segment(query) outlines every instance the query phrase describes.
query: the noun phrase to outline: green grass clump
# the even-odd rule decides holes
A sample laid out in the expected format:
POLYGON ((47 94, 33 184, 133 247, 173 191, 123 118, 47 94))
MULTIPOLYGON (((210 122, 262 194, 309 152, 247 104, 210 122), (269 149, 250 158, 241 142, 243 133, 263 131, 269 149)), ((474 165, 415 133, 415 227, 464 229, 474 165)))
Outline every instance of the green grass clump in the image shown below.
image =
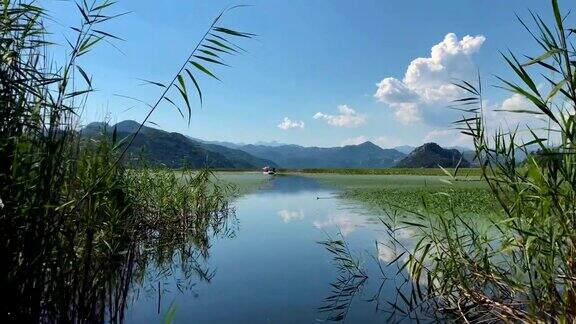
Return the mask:
MULTIPOLYGON (((115 129, 99 138, 84 139, 79 131, 82 112, 87 110, 88 94, 93 92, 91 75, 79 65, 96 45, 120 39, 104 29, 107 21, 124 14, 112 13, 115 2, 106 0, 76 2, 78 26, 71 27, 60 62, 52 61, 54 45, 49 40, 51 33, 44 29, 57 18, 46 13, 39 1, 6 0, 0 8, 0 76, 0 243, 0 283, 7 300, 0 305, 0 320, 10 323, 62 322, 66 323, 123 322, 132 284, 144 280, 148 263, 153 263, 161 274, 171 270, 176 255, 181 261, 181 274, 195 274, 209 281, 211 274, 200 266, 200 261, 207 257, 212 235, 227 228, 227 194, 213 180, 213 175, 205 170, 186 173, 183 178, 169 170, 128 170, 122 162, 140 130, 121 141, 115 129)), ((201 90, 192 74, 209 72, 194 54, 203 42, 210 42, 209 36, 225 41, 229 36, 249 38, 251 34, 235 32, 220 25, 221 14, 215 19, 203 38, 170 83, 148 82, 163 89, 156 103, 151 106, 143 125, 160 103, 176 103, 166 96, 181 95, 190 116, 189 89, 195 89, 201 98, 201 90), (185 86, 184 72, 195 86, 185 86)), ((221 50, 223 43, 213 43, 212 47, 221 50)))
MULTIPOLYGON (((312 169, 290 170, 283 170, 283 172, 291 172, 291 171, 303 173, 337 174, 366 175, 419 175, 442 176, 446 175, 445 171, 440 168, 380 168, 376 169, 364 168, 316 168, 312 169)), ((480 168, 462 168, 458 170, 458 175, 466 177, 475 177, 479 178, 482 174, 480 168)))
MULTIPOLYGON (((418 240, 414 247, 404 249, 405 261, 400 261, 411 277, 412 289, 403 314, 428 306, 444 316, 443 321, 475 323, 495 322, 534 323, 574 323, 576 319, 576 120, 574 109, 576 105, 576 58, 574 21, 569 10, 561 11, 558 0, 550 0, 551 15, 542 16, 531 12, 533 28, 520 18, 521 24, 538 44, 539 53, 518 57, 510 52, 503 54, 503 59, 515 76, 515 80, 500 79, 502 87, 528 103, 514 112, 525 118, 527 125, 518 124, 509 129, 500 129, 501 125, 485 125, 494 119, 486 119, 481 78, 473 82, 463 81, 455 85, 464 92, 463 98, 455 101, 453 108, 461 110, 464 116, 454 124, 473 140, 477 157, 482 157, 482 176, 502 210, 501 216, 489 222, 488 226, 477 226, 473 218, 462 217, 459 212, 417 214, 413 219, 396 222, 393 216, 385 225, 390 234, 394 228, 409 228, 419 233, 418 240), (518 152, 527 157, 523 164, 518 164, 518 152), (531 145, 539 146, 539 151, 529 154, 531 145), (545 23, 546 17, 553 17, 552 23, 545 23)), ((459 194, 453 193, 454 200, 459 194)))
POLYGON ((475 178, 458 177, 454 179, 444 176, 392 175, 352 175, 330 174, 309 174, 321 182, 333 186, 342 190, 342 197, 363 202, 377 208, 399 208, 406 211, 421 212, 426 208, 431 212, 444 212, 454 207, 459 213, 475 213, 484 214, 498 212, 497 202, 486 183, 475 178))
POLYGON ((483 215, 497 212, 501 209, 495 206, 495 200, 488 188, 481 189, 461 188, 456 189, 448 187, 431 190, 427 188, 413 189, 383 188, 385 189, 353 189, 345 191, 342 196, 347 199, 351 199, 367 203, 384 209, 392 207, 401 209, 407 212, 415 212, 422 213, 426 212, 439 213, 446 212, 453 208, 457 212, 461 214, 472 214, 483 215))
POLYGON ((232 186, 232 193, 237 196, 245 195, 265 186, 267 182, 271 181, 271 177, 263 174, 259 171, 254 172, 216 172, 215 177, 218 183, 225 186, 232 186))

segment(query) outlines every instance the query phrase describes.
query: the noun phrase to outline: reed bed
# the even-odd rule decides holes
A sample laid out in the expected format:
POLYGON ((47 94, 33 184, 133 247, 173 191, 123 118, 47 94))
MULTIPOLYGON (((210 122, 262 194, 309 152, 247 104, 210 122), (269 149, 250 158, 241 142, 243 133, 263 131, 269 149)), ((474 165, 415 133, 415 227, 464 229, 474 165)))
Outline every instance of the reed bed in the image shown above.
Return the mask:
MULTIPOLYGON (((37 1, 5 0, 0 7, 0 107, 0 236, 1 284, 7 299, 0 306, 0 318, 5 322, 122 322, 132 285, 145 277, 148 262, 160 266, 171 264, 173 257, 181 258, 189 273, 208 281, 212 274, 202 267, 202 259, 207 257, 211 239, 216 233, 225 235, 234 229, 227 226, 230 213, 224 188, 214 183, 213 174, 207 170, 185 171, 186 176, 177 176, 171 170, 128 167, 125 161, 126 152, 139 131, 125 139, 117 138, 115 130, 110 130, 98 138, 87 139, 81 135, 79 122, 81 113, 87 109, 87 97, 93 91, 91 74, 79 64, 96 46, 121 39, 106 29, 106 23, 123 15, 114 11, 114 1, 80 1, 76 3, 80 25, 71 27, 63 63, 53 61, 50 32, 45 29, 47 19, 53 20, 37 1)), ((250 38, 251 34, 239 32, 220 26, 223 13, 217 17, 169 83, 148 81, 162 92, 156 103, 148 105, 149 113, 142 123, 146 123, 154 111, 163 103, 171 103, 184 116, 185 111, 190 118, 192 93, 202 96, 197 74, 217 78, 209 64, 220 65, 220 56, 241 52, 228 38, 250 38)))
POLYGON ((465 92, 466 96, 456 101, 453 108, 462 110, 463 118, 455 122, 456 127, 473 139, 477 156, 482 156, 482 176, 501 210, 501 217, 490 221, 489 226, 478 226, 473 218, 463 216, 453 195, 445 203, 449 213, 435 213, 433 209, 414 212, 410 221, 388 216, 384 221, 389 231, 407 227, 418 232, 415 248, 405 249, 404 260, 398 260, 412 279, 413 291, 403 312, 409 313, 425 304, 433 306, 433 311, 443 313, 442 319, 466 322, 548 322, 571 323, 576 320, 576 212, 576 125, 575 120, 576 96, 576 55, 572 41, 576 30, 568 24, 573 22, 569 11, 562 11, 558 0, 551 0, 553 23, 547 23, 539 14, 531 13, 531 22, 518 18, 520 22, 543 52, 520 59, 512 53, 502 55, 505 63, 517 77, 516 82, 500 79, 502 88, 525 99, 528 103, 524 109, 506 113, 540 117, 541 125, 530 124, 506 130, 490 128, 483 103, 481 78, 474 82, 465 81, 455 84, 465 92), (518 163, 517 154, 518 150, 528 157, 525 163, 518 163), (535 144, 540 149, 532 154, 527 149, 535 144))

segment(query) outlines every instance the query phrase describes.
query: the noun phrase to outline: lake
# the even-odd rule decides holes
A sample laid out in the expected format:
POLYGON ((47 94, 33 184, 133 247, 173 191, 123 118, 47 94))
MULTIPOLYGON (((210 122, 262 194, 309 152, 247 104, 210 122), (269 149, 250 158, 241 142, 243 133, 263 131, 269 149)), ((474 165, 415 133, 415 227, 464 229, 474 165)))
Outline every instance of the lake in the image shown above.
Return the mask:
MULTIPOLYGON (((184 271, 181 264, 173 264, 168 271, 151 268, 144 282, 133 286, 124 320, 129 323, 159 323, 167 316, 174 316, 174 322, 267 323, 306 323, 330 320, 343 320, 350 323, 382 322, 392 318, 397 321, 411 320, 390 304, 402 305, 402 300, 397 291, 409 294, 410 280, 399 274, 397 266, 384 267, 398 255, 392 248, 385 245, 391 241, 379 218, 382 214, 357 203, 339 198, 337 189, 320 183, 316 179, 299 176, 275 176, 261 183, 259 188, 241 196, 233 202, 235 216, 226 235, 213 238, 207 258, 197 258, 211 275, 209 279, 184 271), (343 235, 353 256, 358 259, 368 278, 351 278, 346 272, 340 273, 331 253, 319 241, 338 238, 343 235), (377 250, 376 241, 380 242, 377 250)), ((397 239, 409 245, 414 234, 405 231, 397 233, 397 239)))

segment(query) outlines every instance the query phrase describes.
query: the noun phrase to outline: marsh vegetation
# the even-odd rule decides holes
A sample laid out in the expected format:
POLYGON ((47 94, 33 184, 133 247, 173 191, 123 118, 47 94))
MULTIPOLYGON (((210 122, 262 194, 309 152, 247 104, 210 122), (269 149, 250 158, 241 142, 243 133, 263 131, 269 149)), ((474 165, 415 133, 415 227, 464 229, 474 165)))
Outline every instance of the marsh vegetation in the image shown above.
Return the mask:
POLYGON ((420 309, 426 305, 441 311, 447 319, 469 322, 499 321, 540 322, 573 322, 576 317, 575 288, 575 225, 575 130, 576 84, 574 76, 576 54, 572 42, 575 30, 568 25, 570 14, 561 10, 557 0, 551 0, 554 22, 548 23, 539 15, 533 12, 531 21, 519 20, 543 52, 520 59, 512 53, 503 54, 503 59, 517 77, 517 81, 500 80, 503 88, 526 99, 531 106, 511 113, 536 115, 545 120, 539 128, 497 130, 493 134, 485 116, 481 78, 474 82, 465 81, 456 84, 467 96, 454 102, 455 108, 462 111, 463 117, 455 123, 462 132, 473 139, 477 156, 481 158, 482 177, 502 212, 501 218, 491 219, 487 226, 480 226, 475 218, 465 217, 458 203, 461 197, 448 191, 442 204, 449 212, 439 212, 431 205, 421 210, 415 210, 411 213, 416 219, 403 219, 389 210, 383 222, 391 238, 400 230, 408 228, 417 232, 418 242, 412 247, 406 247, 397 240, 393 246, 400 249, 402 257, 396 260, 412 277, 412 290, 405 298, 407 307, 402 312, 409 313, 420 309), (518 163, 517 154, 520 149, 527 157, 526 163, 518 163), (527 147, 536 144, 540 147, 537 153, 529 154, 527 147), (541 77, 546 86, 537 86, 541 77))
MULTIPOLYGON (((205 170, 178 176, 170 170, 144 168, 128 169, 123 162, 126 153, 138 132, 127 138, 119 138, 115 129, 97 138, 84 139, 78 131, 81 113, 86 109, 87 96, 93 91, 91 75, 80 66, 82 60, 96 45, 120 39, 104 29, 107 22, 124 14, 114 12, 114 1, 77 2, 79 26, 73 26, 67 40, 65 57, 56 61, 49 33, 45 28, 47 19, 52 19, 37 2, 6 0, 1 5, 0 52, 0 106, 0 249, 2 288, 8 298, 0 307, 2 320, 9 322, 122 322, 132 284, 141 280, 147 273, 147 264, 154 263, 157 269, 171 269, 173 258, 182 258, 182 272, 208 281, 213 274, 203 268, 201 260, 206 258, 211 239, 214 235, 227 232, 229 209, 224 188, 214 184, 211 171, 205 170)), ((198 54, 199 46, 209 46, 226 54, 230 46, 222 43, 227 37, 250 37, 218 25, 219 15, 169 85, 150 81, 163 91, 155 105, 149 105, 149 117, 162 101, 175 102, 167 96, 178 92, 190 115, 190 104, 184 76, 188 77, 201 95, 193 71, 217 77, 205 67, 205 63, 216 62, 198 54)))
POLYGON ((263 318, 288 321, 330 320, 335 321, 429 320, 551 322, 574 322, 576 318, 576 120, 576 53, 571 42, 576 32, 556 0, 551 1, 554 20, 550 25, 535 13, 531 23, 519 20, 543 51, 521 60, 509 53, 503 59, 517 76, 518 82, 502 80, 502 87, 528 100, 534 106, 514 113, 537 115, 547 120, 543 129, 497 131, 491 135, 485 116, 481 79, 455 84, 468 95, 453 104, 464 116, 454 124, 474 141, 479 168, 455 168, 305 169, 270 178, 258 173, 235 173, 183 168, 176 171, 149 164, 132 149, 153 112, 161 106, 169 107, 189 122, 196 97, 201 106, 203 96, 199 75, 220 80, 212 68, 224 65, 222 57, 243 52, 235 42, 255 36, 222 26, 223 11, 211 24, 168 82, 144 81, 159 92, 157 100, 149 104, 146 117, 128 135, 113 128, 86 137, 80 130, 81 113, 87 108, 87 98, 93 91, 91 73, 81 67, 82 60, 98 45, 120 39, 105 28, 107 22, 124 14, 114 12, 114 1, 77 2, 79 25, 71 28, 63 60, 54 59, 45 20, 52 19, 35 1, 5 0, 1 6, 0 51, 0 250, 2 289, 9 298, 0 305, 1 318, 7 322, 133 322, 183 319, 205 321, 252 321, 256 312, 263 318), (520 150, 527 159, 521 164, 516 155, 520 150), (527 151, 536 144, 539 152, 527 151))

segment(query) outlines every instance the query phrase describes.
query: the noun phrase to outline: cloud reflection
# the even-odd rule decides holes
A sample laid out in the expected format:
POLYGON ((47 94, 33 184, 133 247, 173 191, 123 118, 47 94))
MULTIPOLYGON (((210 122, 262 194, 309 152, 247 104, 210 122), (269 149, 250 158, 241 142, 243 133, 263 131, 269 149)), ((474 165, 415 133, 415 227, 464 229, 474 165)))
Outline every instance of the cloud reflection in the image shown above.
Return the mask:
MULTIPOLYGON (((396 241, 392 239, 389 235, 382 237, 377 240, 378 244, 377 246, 378 250, 378 258, 382 261, 386 262, 390 262, 396 259, 398 255, 402 253, 404 247, 412 249, 414 243, 415 233, 413 230, 405 228, 400 229, 396 229, 394 232, 394 236, 397 241, 400 242, 401 246, 398 245, 396 241)), ((400 259, 404 262, 408 260, 408 255, 406 254, 400 259)))
POLYGON ((344 212, 340 212, 333 214, 329 215, 325 220, 319 221, 314 221, 313 225, 319 229, 323 229, 328 227, 335 226, 339 228, 343 236, 346 236, 350 234, 355 231, 357 227, 363 226, 365 222, 364 218, 360 217, 357 215, 351 215, 344 212))
POLYGON ((284 223, 288 223, 292 221, 293 220, 300 220, 304 219, 305 215, 303 210, 296 211, 292 211, 284 209, 279 211, 278 210, 278 214, 282 219, 284 223))

